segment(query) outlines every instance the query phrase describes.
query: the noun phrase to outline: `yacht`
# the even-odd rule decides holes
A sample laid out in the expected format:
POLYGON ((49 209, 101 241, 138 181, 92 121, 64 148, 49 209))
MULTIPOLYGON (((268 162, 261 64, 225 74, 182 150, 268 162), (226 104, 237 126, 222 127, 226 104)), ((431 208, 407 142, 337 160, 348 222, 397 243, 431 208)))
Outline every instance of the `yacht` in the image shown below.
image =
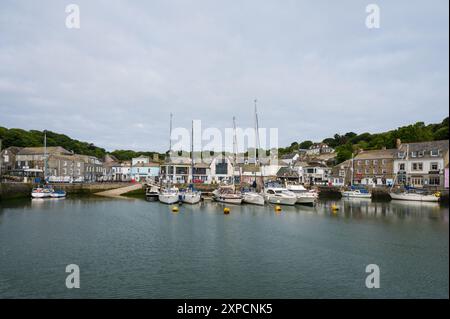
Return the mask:
POLYGON ((54 190, 50 192, 50 197, 55 198, 62 198, 66 197, 66 192, 63 190, 54 190))
POLYGON ((234 189, 234 185, 230 185, 232 186, 221 186, 217 189, 212 192, 213 196, 213 199, 218 202, 233 204, 241 204, 243 200, 243 197, 241 193, 235 191, 234 189))
POLYGON ((188 190, 180 193, 180 196, 183 203, 194 204, 199 203, 201 200, 201 192, 193 190, 194 189, 190 189, 188 190))
POLYGON ((265 203, 265 201, 264 196, 259 193, 251 191, 247 191, 249 192, 245 192, 242 194, 243 198, 243 202, 249 204, 260 205, 264 205, 265 203))
POLYGON ((292 184, 287 186, 287 190, 288 190, 294 193, 297 197, 297 202, 295 203, 302 204, 314 204, 318 198, 318 194, 316 191, 312 190, 307 190, 303 185, 297 184, 292 184))
POLYGON ((409 188, 402 192, 398 193, 394 192, 390 192, 390 195, 393 200, 417 201, 426 202, 438 202, 440 199, 440 193, 436 193, 432 194, 429 193, 424 190, 420 190, 414 189, 409 188))
POLYGON ((51 197, 52 190, 48 188, 42 187, 35 187, 37 188, 33 188, 31 194, 32 198, 46 198, 51 197))
POLYGON ((293 205, 297 202, 297 198, 296 194, 291 191, 290 191, 278 184, 275 184, 271 183, 266 186, 264 190, 265 200, 270 203, 274 204, 287 205, 293 205))
POLYGON ((178 189, 179 188, 173 187, 172 188, 168 188, 161 191, 158 196, 159 201, 166 204, 172 204, 176 203, 180 201, 180 195, 178 189))

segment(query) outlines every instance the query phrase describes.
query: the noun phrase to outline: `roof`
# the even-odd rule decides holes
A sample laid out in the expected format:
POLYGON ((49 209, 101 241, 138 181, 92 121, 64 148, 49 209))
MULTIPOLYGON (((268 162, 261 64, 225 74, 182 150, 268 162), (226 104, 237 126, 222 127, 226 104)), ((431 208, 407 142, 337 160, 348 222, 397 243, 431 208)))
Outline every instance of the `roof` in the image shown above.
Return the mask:
MULTIPOLYGON (((36 155, 45 154, 45 148, 43 147, 25 147, 20 150, 17 154, 20 155, 36 155)), ((64 154, 69 155, 73 153, 69 151, 60 146, 55 146, 57 147, 47 147, 47 154, 64 154)))
POLYGON ((282 167, 278 170, 277 175, 277 177, 299 177, 298 172, 295 170, 289 167, 282 167))
POLYGON ((366 150, 362 151, 355 156, 354 158, 355 160, 376 159, 393 159, 394 155, 398 150, 396 149, 382 149, 380 150, 366 150))
POLYGON ((260 172, 260 167, 253 164, 244 164, 242 167, 242 171, 245 172, 249 172, 253 173, 260 172))
POLYGON ((14 153, 12 154, 16 154, 22 149, 21 147, 11 146, 9 147, 8 147, 0 151, 2 152, 6 150, 9 152, 14 153))
POLYGON ((449 149, 449 140, 440 140, 438 141, 428 141, 424 142, 406 143, 402 143, 399 148, 400 151, 405 151, 408 149, 409 152, 418 152, 420 151, 429 152, 432 150, 439 150, 443 153, 446 153, 449 149))
POLYGON ((194 168, 210 168, 210 165, 206 163, 200 162, 202 163, 196 163, 194 164, 194 168))
POLYGON ((160 166, 159 163, 151 162, 147 163, 138 163, 132 166, 135 167, 158 167, 160 166))

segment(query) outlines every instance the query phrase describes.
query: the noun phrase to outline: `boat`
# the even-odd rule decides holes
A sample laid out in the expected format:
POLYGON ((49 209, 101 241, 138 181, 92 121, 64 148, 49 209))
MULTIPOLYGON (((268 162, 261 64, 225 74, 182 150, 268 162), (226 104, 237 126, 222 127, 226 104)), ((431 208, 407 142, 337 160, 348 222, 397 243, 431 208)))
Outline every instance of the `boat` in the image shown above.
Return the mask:
POLYGON ((167 188, 161 191, 158 196, 158 200, 163 203, 168 204, 172 204, 176 203, 180 201, 180 195, 178 189, 175 187, 171 187, 173 188, 167 188))
POLYGON ((154 201, 158 201, 159 193, 159 187, 155 185, 151 185, 146 188, 146 200, 149 201, 153 202, 154 201))
POLYGON ((235 185, 232 185, 228 186, 221 186, 217 189, 212 192, 213 196, 213 199, 218 202, 226 203, 231 204, 236 204, 238 205, 242 203, 243 199, 243 197, 241 193, 235 191, 234 186, 235 185))
POLYGON ((244 203, 256 205, 264 205, 265 203, 265 201, 264 196, 259 193, 251 191, 246 192, 242 193, 243 201, 244 203))
POLYGON ((371 198, 372 195, 367 189, 363 188, 358 188, 352 185, 350 190, 345 190, 341 191, 342 197, 349 198, 371 198))
POLYGON ((52 191, 48 188, 42 187, 35 187, 37 188, 33 188, 31 194, 32 198, 47 198, 51 197, 51 195, 52 191))
POLYGON ((312 190, 307 190, 303 185, 297 184, 289 184, 291 185, 287 185, 287 190, 288 190, 294 193, 297 197, 297 204, 314 204, 318 198, 318 194, 316 191, 312 190))
POLYGON ((194 204, 199 203, 201 200, 201 192, 199 191, 194 190, 193 185, 190 185, 188 189, 189 190, 183 191, 185 192, 180 192, 180 196, 181 200, 183 203, 194 204))
POLYGON ((440 199, 440 194, 439 192, 432 194, 428 192, 425 190, 420 190, 412 188, 406 188, 406 190, 398 193, 390 191, 390 195, 393 200, 415 201, 426 202, 438 202, 440 199))
POLYGON ((52 190, 54 191, 50 192, 50 197, 55 198, 62 198, 66 197, 66 192, 63 190, 52 190))
POLYGON ((265 200, 270 203, 274 204, 287 205, 295 205, 297 201, 297 197, 296 194, 288 190, 277 183, 267 183, 264 189, 265 200))

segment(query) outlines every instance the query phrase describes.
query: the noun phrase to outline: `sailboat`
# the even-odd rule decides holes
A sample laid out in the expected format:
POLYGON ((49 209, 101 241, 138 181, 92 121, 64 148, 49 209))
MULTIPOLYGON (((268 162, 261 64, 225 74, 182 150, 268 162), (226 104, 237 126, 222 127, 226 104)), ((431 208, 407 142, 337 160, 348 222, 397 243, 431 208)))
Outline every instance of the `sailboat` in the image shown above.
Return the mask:
MULTIPOLYGON (((259 194, 256 190, 244 192, 243 195, 243 202, 249 204, 259 205, 263 205, 265 204, 265 200, 263 195, 259 194)), ((259 141, 259 127, 257 109, 257 101, 255 98, 254 102, 255 128, 255 147, 254 162, 256 168, 258 164, 259 141)), ((254 178, 255 177, 254 181, 256 186, 256 169, 254 178)))
POLYGON ((345 190, 341 191, 341 193, 342 197, 349 198, 370 198, 373 196, 372 195, 368 190, 363 187, 357 187, 353 185, 354 163, 354 157, 352 152, 351 165, 351 183, 350 190, 345 190))
POLYGON ((182 202, 190 204, 195 204, 200 202, 201 200, 201 192, 195 190, 193 185, 193 181, 194 159, 193 155, 194 151, 194 129, 193 122, 192 120, 191 135, 192 135, 191 140, 191 184, 187 191, 183 192, 180 194, 182 202))
MULTIPOLYGON (((171 187, 169 181, 166 182, 166 187, 159 192, 158 199, 159 201, 166 204, 172 204, 176 203, 180 201, 179 190, 175 187, 171 187)), ((171 145, 172 123, 173 116, 172 112, 171 114, 170 112, 170 123, 169 144, 169 155, 170 157, 171 145)))

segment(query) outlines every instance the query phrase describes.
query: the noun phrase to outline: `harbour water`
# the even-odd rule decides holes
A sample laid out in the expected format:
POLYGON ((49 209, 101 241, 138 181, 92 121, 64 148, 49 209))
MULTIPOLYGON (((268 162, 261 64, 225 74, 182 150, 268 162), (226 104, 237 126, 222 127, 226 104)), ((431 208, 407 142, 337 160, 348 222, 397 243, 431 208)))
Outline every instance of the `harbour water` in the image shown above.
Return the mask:
POLYGON ((247 205, 232 206, 230 215, 223 215, 223 204, 207 202, 193 206, 183 205, 177 213, 172 212, 169 206, 137 199, 126 200, 102 198, 69 198, 63 199, 9 201, 0 203, 0 298, 405 298, 449 298, 449 209, 433 203, 379 202, 360 200, 321 201, 314 207, 283 207, 281 212, 275 212, 273 206, 260 207, 247 205), (377 264, 380 269, 380 289, 368 289, 365 284, 367 264, 377 264), (77 264, 80 268, 80 289, 67 289, 65 267, 70 264, 77 264), (330 209, 334 203, 340 208, 336 213, 330 209))

